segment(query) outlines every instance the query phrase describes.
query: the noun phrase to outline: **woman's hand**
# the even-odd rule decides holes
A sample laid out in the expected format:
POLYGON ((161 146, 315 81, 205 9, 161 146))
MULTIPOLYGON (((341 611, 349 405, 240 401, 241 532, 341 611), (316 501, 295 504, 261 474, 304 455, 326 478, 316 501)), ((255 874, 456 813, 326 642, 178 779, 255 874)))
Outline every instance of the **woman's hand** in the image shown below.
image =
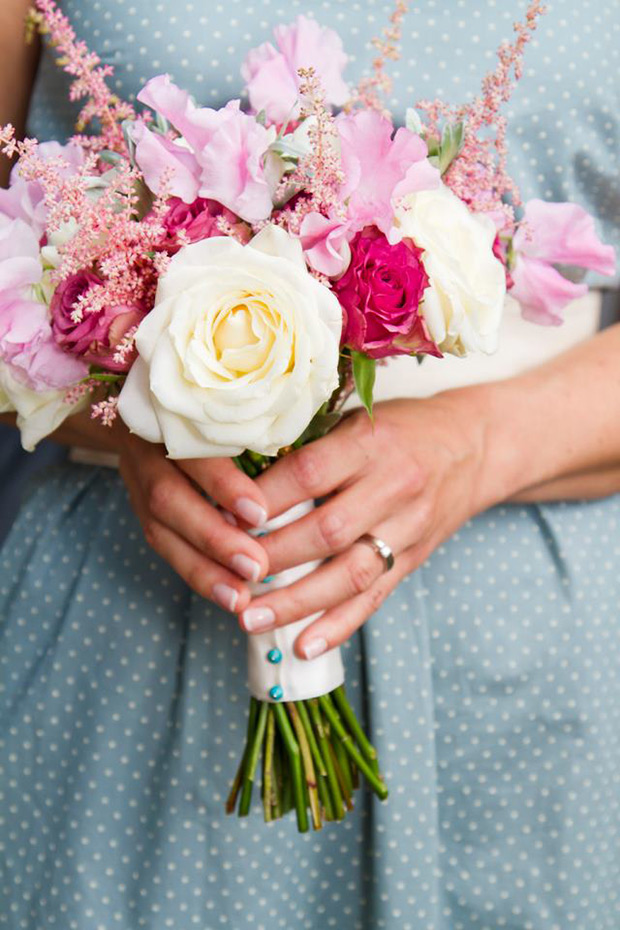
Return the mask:
POLYGON ((295 648, 300 657, 311 658, 347 639, 373 612, 403 577, 419 566, 434 549, 472 515, 488 506, 493 499, 481 484, 484 434, 479 425, 445 394, 430 400, 397 400, 376 405, 373 424, 364 410, 352 413, 330 435, 282 459, 260 477, 256 483, 265 496, 270 517, 308 498, 329 497, 316 511, 262 539, 272 574, 314 559, 331 559, 316 571, 288 587, 257 597, 240 615, 242 627, 249 632, 261 632, 272 627, 290 623, 324 609, 325 613, 300 635, 295 648), (382 558, 369 546, 355 541, 368 532, 387 542, 395 556, 395 566, 385 574, 382 558))
POLYGON ((249 587, 242 579, 257 581, 265 576, 268 564, 266 552, 241 526, 259 526, 267 519, 266 500, 261 490, 228 459, 199 459, 174 462, 166 458, 163 446, 150 444, 132 435, 121 425, 119 429, 120 471, 129 492, 132 506, 140 520, 147 541, 158 554, 163 557, 197 594, 216 602, 229 611, 243 610, 250 601, 249 587), (218 508, 209 502, 201 491, 227 511, 230 523, 218 508))

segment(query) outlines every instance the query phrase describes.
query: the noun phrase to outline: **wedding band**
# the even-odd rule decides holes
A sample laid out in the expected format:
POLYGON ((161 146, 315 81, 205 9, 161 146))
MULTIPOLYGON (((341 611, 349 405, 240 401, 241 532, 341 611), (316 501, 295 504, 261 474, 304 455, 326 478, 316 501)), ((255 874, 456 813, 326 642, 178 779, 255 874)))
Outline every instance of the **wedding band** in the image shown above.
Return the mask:
POLYGON ((357 541, 368 545, 382 558, 384 565, 384 573, 393 568, 395 559, 392 551, 388 544, 374 535, 368 533, 361 536, 357 541))

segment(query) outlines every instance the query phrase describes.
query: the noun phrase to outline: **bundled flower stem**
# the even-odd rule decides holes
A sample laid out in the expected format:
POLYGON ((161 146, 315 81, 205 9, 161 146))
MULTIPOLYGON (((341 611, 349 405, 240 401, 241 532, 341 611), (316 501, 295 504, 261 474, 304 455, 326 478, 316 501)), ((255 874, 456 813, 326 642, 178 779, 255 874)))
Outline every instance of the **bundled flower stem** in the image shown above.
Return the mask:
POLYGON ((343 820, 346 810, 353 810, 353 793, 360 786, 360 774, 380 800, 385 800, 389 793, 379 771, 376 751, 366 736, 347 699, 344 686, 340 686, 329 694, 303 701, 276 703, 261 702, 251 697, 245 750, 226 804, 227 814, 237 810, 239 816, 247 816, 250 812, 252 793, 262 755, 262 784, 261 791, 265 822, 272 822, 294 808, 299 831, 318 830, 327 822, 343 820))

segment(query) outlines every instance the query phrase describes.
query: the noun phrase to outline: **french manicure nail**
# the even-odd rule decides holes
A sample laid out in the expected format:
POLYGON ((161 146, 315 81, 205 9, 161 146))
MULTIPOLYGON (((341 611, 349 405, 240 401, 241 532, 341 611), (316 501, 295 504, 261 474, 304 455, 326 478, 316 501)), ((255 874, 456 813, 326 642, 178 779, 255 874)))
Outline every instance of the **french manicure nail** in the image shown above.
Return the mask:
POLYGON ((324 653, 327 649, 328 644, 325 639, 321 637, 317 637, 308 641, 302 648, 302 652, 307 660, 313 659, 324 653))
POLYGON ((231 568, 245 579, 255 582, 257 581, 261 570, 259 563, 243 554, 235 554, 231 559, 231 568))
POLYGON ((267 520, 267 514, 264 508, 259 505, 254 501, 248 498, 239 498, 235 503, 235 509, 238 515, 248 523, 254 526, 262 526, 267 520))
POLYGON ((275 624, 275 614, 270 608, 264 607, 250 608, 245 610, 241 616, 244 628, 248 632, 262 632, 272 628, 275 624))
POLYGON ((231 612, 234 612, 238 599, 238 593, 234 588, 222 583, 218 583, 214 585, 212 592, 213 598, 223 607, 231 612))

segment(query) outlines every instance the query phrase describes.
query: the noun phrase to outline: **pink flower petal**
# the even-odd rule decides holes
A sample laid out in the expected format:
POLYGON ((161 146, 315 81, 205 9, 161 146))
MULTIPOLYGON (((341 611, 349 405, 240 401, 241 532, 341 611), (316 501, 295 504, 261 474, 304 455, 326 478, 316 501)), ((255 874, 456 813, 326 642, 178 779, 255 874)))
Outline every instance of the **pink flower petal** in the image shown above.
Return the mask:
POLYGON ((529 321, 543 325, 561 325, 563 319, 561 312, 570 302, 585 295, 588 289, 587 285, 570 282, 547 262, 519 254, 511 274, 513 283, 508 293, 520 303, 523 317, 529 321))
POLYGON ((579 205, 571 203, 551 203, 536 199, 526 203, 523 220, 514 238, 514 249, 523 255, 553 263, 571 265, 592 270, 607 276, 614 275, 616 266, 614 249, 602 243, 596 233, 593 218, 579 205))
POLYGON ((329 277, 334 277, 343 273, 348 266, 350 259, 349 239, 353 236, 348 225, 338 220, 330 219, 318 213, 310 213, 303 218, 300 229, 300 237, 307 261, 316 270, 329 277))
POLYGON ((163 74, 151 79, 140 92, 137 97, 140 102, 150 107, 165 118, 185 139, 192 148, 199 149, 207 144, 213 130, 214 115, 217 111, 207 108, 200 108, 192 101, 188 92, 180 88, 172 82, 169 75, 163 74))
POLYGON ((164 177, 168 193, 179 197, 187 203, 192 203, 198 195, 200 169, 193 153, 152 132, 142 122, 138 122, 131 128, 132 138, 136 145, 136 162, 143 174, 146 184, 155 193, 160 193, 164 177))

